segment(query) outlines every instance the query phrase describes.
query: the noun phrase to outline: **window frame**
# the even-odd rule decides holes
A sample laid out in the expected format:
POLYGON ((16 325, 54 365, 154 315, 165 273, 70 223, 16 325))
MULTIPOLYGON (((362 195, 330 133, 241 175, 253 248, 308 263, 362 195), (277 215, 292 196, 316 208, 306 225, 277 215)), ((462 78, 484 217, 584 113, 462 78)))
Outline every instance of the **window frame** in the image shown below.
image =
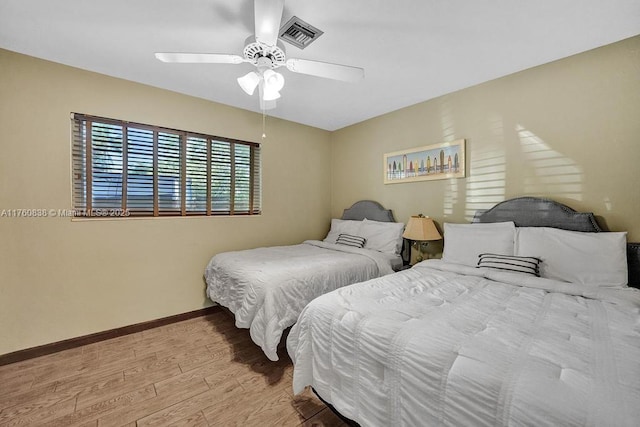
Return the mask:
MULTIPOLYGON (((207 216, 239 216, 258 215, 262 214, 261 147, 259 143, 146 124, 71 112, 71 169, 73 217, 94 218, 134 217, 143 218, 207 216), (119 163, 119 200, 115 196, 113 205, 108 205, 110 201, 95 203, 96 194, 94 169, 96 164, 93 151, 106 152, 109 157, 114 153, 119 163), (152 194, 144 194, 143 201, 138 204, 130 200, 135 190, 129 180, 131 164, 129 160, 130 147, 141 149, 142 141, 131 145, 130 132, 150 132, 153 139, 147 139, 145 143, 152 144, 152 151, 138 156, 150 164, 151 169, 136 175, 152 182, 152 194), (162 134, 168 140, 178 138, 178 143, 165 153, 169 158, 173 156, 174 176, 161 175, 160 155, 162 134), (111 126, 120 128, 119 141, 115 138, 115 150, 109 136, 103 137, 108 143, 107 148, 102 147, 96 150, 93 127, 97 123, 105 129, 111 126), (172 189, 173 206, 169 209, 161 207, 163 202, 159 192, 161 178, 170 178, 178 190, 172 189), (189 170, 196 173, 202 185, 202 176, 206 182, 206 199, 195 197, 187 202, 188 194, 194 194, 192 183, 188 179, 189 170), (189 144, 202 146, 206 142, 206 155, 189 159, 189 144), (224 199, 220 203, 228 209, 214 208, 214 189, 221 190, 229 200, 224 199), (221 178, 223 182, 228 183, 228 187, 213 185, 215 177, 221 178), (176 153, 179 157, 179 170, 175 167, 176 153), (228 169, 228 175, 219 173, 221 169, 228 169), (179 197, 179 209, 175 197, 176 193, 179 197), (206 172, 201 166, 204 158, 206 172), (225 148, 228 144, 228 159, 225 148), (193 203, 193 207, 189 208, 188 203, 193 203), (153 179, 146 179, 150 174, 153 179)), ((151 188, 148 181, 142 188, 147 191, 151 188)), ((110 171, 102 174, 114 173, 117 180, 117 164, 114 172, 110 171)), ((98 170, 106 168, 104 164, 99 164, 98 170)))

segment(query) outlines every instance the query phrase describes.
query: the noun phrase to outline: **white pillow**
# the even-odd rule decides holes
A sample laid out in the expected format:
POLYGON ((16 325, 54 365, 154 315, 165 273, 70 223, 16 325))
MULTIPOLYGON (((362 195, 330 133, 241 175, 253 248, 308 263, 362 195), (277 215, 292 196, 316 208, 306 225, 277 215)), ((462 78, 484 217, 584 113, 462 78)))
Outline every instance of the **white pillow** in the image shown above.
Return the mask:
POLYGON ((383 222, 364 219, 359 231, 359 235, 367 239, 364 248, 394 255, 401 254, 403 240, 402 236, 404 229, 404 224, 395 222, 383 222))
POLYGON ((543 261, 540 268, 541 277, 586 285, 606 287, 627 287, 628 278, 626 252, 626 232, 580 232, 542 227, 522 227, 517 230, 516 249, 516 255, 539 257, 543 261))
POLYGON ((473 267, 477 266, 480 254, 485 253, 492 253, 504 255, 515 255, 515 224, 512 222, 499 222, 494 223, 455 224, 449 223, 444 223, 444 249, 442 259, 447 262, 462 264, 473 267))
POLYGON ((335 218, 331 220, 331 227, 329 232, 323 241, 329 243, 333 243, 335 244, 339 234, 346 234, 362 236, 359 230, 363 221, 349 220, 344 220, 335 218))

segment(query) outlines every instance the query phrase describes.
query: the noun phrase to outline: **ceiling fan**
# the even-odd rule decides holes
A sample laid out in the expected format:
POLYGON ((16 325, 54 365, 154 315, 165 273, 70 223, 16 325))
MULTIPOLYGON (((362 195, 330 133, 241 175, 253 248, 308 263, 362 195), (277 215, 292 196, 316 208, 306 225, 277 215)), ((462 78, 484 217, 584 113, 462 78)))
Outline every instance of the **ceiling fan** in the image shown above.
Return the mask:
POLYGON ((160 52, 154 54, 157 59, 164 62, 179 63, 206 63, 233 64, 250 63, 256 66, 257 71, 253 71, 237 79, 239 85, 248 95, 252 95, 258 87, 261 110, 275 108, 276 99, 280 98, 280 91, 284 85, 284 77, 274 70, 283 66, 292 72, 349 82, 356 82, 364 78, 364 72, 362 68, 310 60, 290 58, 286 58, 284 44, 278 40, 279 32, 284 6, 284 0, 255 0, 254 4, 255 24, 255 36, 250 36, 246 41, 242 56, 231 54, 201 53, 182 53, 160 52))

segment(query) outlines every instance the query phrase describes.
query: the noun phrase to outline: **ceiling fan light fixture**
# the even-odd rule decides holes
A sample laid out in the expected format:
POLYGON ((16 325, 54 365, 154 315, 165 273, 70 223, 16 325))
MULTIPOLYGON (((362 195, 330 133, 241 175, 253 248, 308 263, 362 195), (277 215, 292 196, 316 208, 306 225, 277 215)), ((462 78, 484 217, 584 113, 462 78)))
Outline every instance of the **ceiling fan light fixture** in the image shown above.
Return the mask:
POLYGON ((241 77, 236 79, 238 83, 243 90, 245 92, 249 95, 253 95, 254 92, 260 81, 260 77, 257 73, 252 71, 241 77))
POLYGON ((274 91, 278 92, 283 88, 284 84, 284 76, 281 74, 270 69, 264 71, 263 75, 265 83, 265 87, 270 91, 274 91))
POLYGON ((273 101, 281 97, 281 96, 279 92, 280 91, 274 90, 266 86, 265 87, 263 91, 263 100, 268 101, 273 101))

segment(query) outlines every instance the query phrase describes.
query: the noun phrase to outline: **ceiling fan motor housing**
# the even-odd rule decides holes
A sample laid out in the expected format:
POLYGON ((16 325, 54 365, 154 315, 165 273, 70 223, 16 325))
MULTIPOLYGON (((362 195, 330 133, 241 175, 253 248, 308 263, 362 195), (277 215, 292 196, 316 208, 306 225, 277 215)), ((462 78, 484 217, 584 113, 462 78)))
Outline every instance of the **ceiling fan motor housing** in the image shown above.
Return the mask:
POLYGON ((251 36, 246 40, 243 52, 244 58, 248 61, 261 68, 276 68, 285 64, 286 57, 285 52, 285 48, 282 42, 278 41, 276 46, 269 46, 256 40, 254 36, 251 36))

